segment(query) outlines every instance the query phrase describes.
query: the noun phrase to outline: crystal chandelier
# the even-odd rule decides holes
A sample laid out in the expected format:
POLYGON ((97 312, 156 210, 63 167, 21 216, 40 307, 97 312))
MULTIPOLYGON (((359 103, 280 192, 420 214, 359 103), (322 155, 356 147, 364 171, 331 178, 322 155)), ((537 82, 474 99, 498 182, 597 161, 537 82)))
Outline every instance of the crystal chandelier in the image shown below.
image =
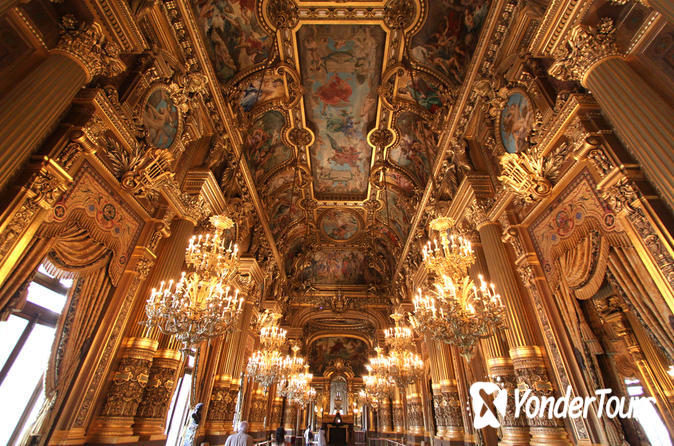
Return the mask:
POLYGON ((234 223, 229 217, 223 216, 212 216, 210 221, 216 229, 214 233, 210 234, 194 236, 189 240, 189 245, 186 252, 185 260, 195 271, 204 276, 215 274, 226 281, 231 279, 237 273, 239 262, 239 257, 238 246, 230 241, 229 246, 225 249, 224 231, 233 227, 234 223))
POLYGON ((399 313, 395 313, 390 316, 394 319, 395 323, 394 327, 385 330, 385 341, 389 348, 389 352, 387 358, 387 373, 391 380, 401 389, 415 382, 422 376, 424 366, 423 362, 418 354, 414 352, 415 347, 411 328, 403 326, 401 322, 405 316, 399 313))
POLYGON ((392 394, 394 383, 391 379, 388 373, 389 369, 389 358, 383 354, 383 349, 378 346, 375 347, 376 357, 370 357, 366 367, 368 375, 363 376, 364 387, 358 395, 363 398, 363 404, 367 404, 376 409, 378 406, 379 401, 386 399, 392 394))
POLYGON ((427 269, 436 275, 436 291, 425 296, 420 289, 414 299, 414 314, 409 316, 413 327, 430 338, 454 345, 459 349, 462 355, 469 359, 472 355, 475 343, 480 339, 490 336, 493 331, 504 328, 504 316, 505 312, 500 296, 496 293, 492 284, 488 284, 478 275, 479 285, 475 284, 468 274, 468 269, 476 260, 469 241, 462 237, 447 233, 454 223, 450 218, 436 218, 431 223, 431 229, 439 231, 441 239, 440 244, 428 242, 423 253, 427 269))
POLYGON ((309 366, 304 364, 304 371, 302 372, 291 374, 284 389, 280 393, 287 398, 290 402, 303 406, 315 400, 316 396, 316 390, 310 386, 313 376, 308 370, 309 366))
POLYGON ((267 311, 259 318, 262 325, 260 329, 260 349, 254 352, 249 359, 246 370, 246 374, 254 381, 259 383, 266 393, 267 390, 273 383, 282 381, 286 377, 287 357, 281 353, 280 348, 285 342, 287 331, 279 327, 279 321, 281 314, 267 311))
POLYGON ((241 313, 244 300, 239 294, 239 290, 230 284, 236 272, 238 264, 238 247, 224 249, 223 231, 232 223, 227 217, 215 216, 210 218, 215 227, 215 232, 204 237, 200 236, 195 244, 192 240, 186 252, 186 260, 190 273, 183 272, 178 281, 161 282, 159 290, 153 289, 144 309, 148 318, 145 324, 149 327, 156 326, 162 333, 173 336, 187 348, 209 338, 222 336, 232 331, 241 313))

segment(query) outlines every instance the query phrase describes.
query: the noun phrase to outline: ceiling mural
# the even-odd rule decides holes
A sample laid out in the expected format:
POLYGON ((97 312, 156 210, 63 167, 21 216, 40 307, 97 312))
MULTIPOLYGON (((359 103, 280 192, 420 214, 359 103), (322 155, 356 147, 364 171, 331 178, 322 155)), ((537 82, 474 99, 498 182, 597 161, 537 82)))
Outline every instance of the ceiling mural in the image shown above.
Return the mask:
POLYGON ((292 150, 283 142, 281 137, 283 129, 285 125, 285 118, 283 114, 277 111, 272 110, 266 112, 253 121, 252 125, 246 134, 245 143, 245 151, 251 173, 256 182, 284 163, 290 160, 293 156, 292 150))
POLYGON ((387 205, 379 211, 379 217, 380 221, 385 223, 392 227, 394 231, 400 240, 405 240, 410 227, 413 211, 404 196, 391 188, 387 188, 384 195, 387 205))
POLYGON ((353 238, 357 234, 361 228, 360 216, 354 211, 341 210, 333 208, 323 213, 320 218, 320 227, 324 234, 331 239, 338 241, 346 241, 353 238))
POLYGON ((256 0, 193 0, 197 21, 202 33, 216 76, 220 82, 225 83, 234 77, 237 73, 254 65, 265 61, 269 56, 273 43, 273 38, 266 33, 258 21, 256 14, 256 0))
POLYGON ((430 172, 431 165, 434 160, 437 146, 437 135, 422 118, 415 114, 410 112, 404 112, 398 115, 395 124, 400 136, 398 144, 391 149, 390 154, 390 159, 397 165, 409 173, 420 184, 425 184, 430 172))
POLYGON ((367 362, 368 348, 367 344, 360 339, 348 337, 322 337, 313 342, 309 348, 308 360, 310 367, 310 371, 316 376, 322 376, 327 366, 332 362, 337 360, 341 360, 352 368, 356 376, 362 376, 365 371, 365 363, 367 362))
POLYGON ((299 204, 299 198, 296 191, 294 194, 291 186, 273 195, 268 201, 268 216, 271 229, 275 236, 278 236, 291 225, 304 217, 304 213, 299 204), (291 198, 292 200, 292 209, 291 206, 291 198))
POLYGON ((333 284, 346 285, 365 284, 369 282, 378 282, 380 278, 377 272, 370 268, 365 249, 347 249, 327 248, 310 252, 305 261, 299 274, 300 280, 317 284, 333 284))
POLYGON ((412 38, 411 47, 411 57, 417 62, 427 67, 432 68, 442 74, 455 86, 462 84, 465 76, 466 70, 476 46, 481 28, 488 11, 489 4, 488 0, 434 0, 428 2, 428 15, 425 23, 421 30, 412 38))
POLYGON ((348 25, 304 25, 297 33, 298 50, 301 69, 301 75, 305 90, 304 103, 307 124, 314 130, 315 141, 311 148, 311 158, 315 196, 320 199, 338 198, 345 195, 364 198, 367 192, 369 171, 372 150, 366 140, 366 135, 375 122, 377 109, 377 93, 386 38, 386 34, 380 26, 348 25))
POLYGON ((256 191, 256 208, 270 243, 278 249, 281 269, 293 284, 311 284, 323 289, 332 289, 345 285, 362 288, 389 283, 408 238, 417 203, 436 161, 441 131, 445 127, 489 9, 489 0, 312 1, 240 0, 193 0, 195 15, 232 124, 233 140, 244 153, 249 177, 256 191), (400 6, 407 18, 390 18, 400 6))

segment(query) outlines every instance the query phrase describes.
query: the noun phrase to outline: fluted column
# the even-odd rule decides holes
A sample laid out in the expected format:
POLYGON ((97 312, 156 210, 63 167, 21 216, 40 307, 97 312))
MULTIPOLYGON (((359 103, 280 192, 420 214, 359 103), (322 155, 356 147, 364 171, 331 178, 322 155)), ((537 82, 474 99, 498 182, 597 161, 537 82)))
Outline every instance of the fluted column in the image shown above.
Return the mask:
POLYGON ((148 383, 150 370, 155 353, 158 347, 158 341, 152 339, 131 337, 124 340, 120 359, 116 369, 112 375, 112 382, 106 394, 102 411, 94 424, 95 437, 98 442, 105 443, 110 439, 116 439, 125 438, 129 441, 137 441, 139 436, 133 436, 132 426, 138 407, 142 400, 144 390, 148 383))
POLYGON ((637 0, 641 3, 645 5, 650 7, 658 12, 663 15, 664 18, 671 23, 674 23, 674 3, 670 0, 637 0))
POLYGON ((392 409, 393 431, 396 433, 401 433, 405 432, 403 407, 403 403, 402 399, 401 394, 397 386, 394 390, 392 401, 392 409))
POLYGON ((134 428, 134 433, 140 436, 140 439, 145 441, 162 440, 166 438, 164 431, 167 414, 172 396, 175 390, 179 369, 182 363, 182 355, 177 346, 165 337, 160 342, 159 350, 155 353, 149 373, 148 382, 144 390, 142 400, 136 413, 134 428))
POLYGON ((106 42, 100 25, 95 24, 79 30, 65 33, 56 49, 52 50, 51 54, 0 99, 0 189, 4 188, 15 173, 31 156, 58 122, 71 103, 77 92, 97 75, 111 75, 120 73, 125 66, 118 57, 119 50, 114 43, 106 42))
MULTIPOLYGON (((483 203, 476 202, 471 209, 471 216, 478 230, 490 278, 503 300, 506 309, 507 329, 505 333, 509 348, 510 359, 492 357, 488 362, 492 378, 510 390, 509 394, 516 388, 528 388, 540 397, 553 396, 553 387, 546 370, 541 348, 537 345, 531 324, 527 316, 527 306, 505 246, 501 239, 502 232, 500 224, 489 219, 486 214, 483 203), (516 382, 512 382, 510 371, 511 364, 515 372, 516 382)), ((532 445, 569 444, 568 436, 561 422, 555 419, 537 418, 528 421, 532 445)), ((523 437, 523 432, 519 427, 513 430, 517 437, 507 441, 507 444, 527 444, 523 437)), ((507 420, 516 425, 523 420, 507 420)))
POLYGON ((0 16, 6 12, 11 8, 19 4, 20 3, 27 3, 30 1, 28 0, 0 0, 0 16))
POLYGON ((383 433, 392 433, 392 415, 390 399, 386 398, 380 402, 379 407, 378 413, 379 417, 379 431, 383 433))
MULTIPOLYGON (((611 21, 604 20, 595 28, 578 25, 571 31, 567 47, 555 54, 556 61, 549 69, 550 74, 562 80, 577 80, 591 92, 629 150, 639 163, 649 180, 658 189, 660 196, 674 210, 674 128, 674 124, 671 118, 674 114, 674 110, 665 99, 630 67, 618 50, 615 41, 615 30, 611 21)), ((668 9, 674 9, 670 0, 662 0, 661 4, 668 4, 668 9)))
POLYGON ((406 407, 403 408, 407 426, 405 434, 408 435, 418 435, 423 436, 424 432, 423 411, 420 394, 418 386, 418 383, 414 383, 409 385, 405 393, 406 399, 406 407))
POLYGON ((234 414, 238 392, 235 388, 231 388, 231 380, 222 375, 217 375, 214 380, 213 388, 208 407, 206 429, 206 436, 219 436, 228 434, 232 432, 232 422, 234 414))
POLYGON ((284 428, 287 435, 294 435, 296 429, 297 415, 298 409, 296 405, 286 399, 286 402, 284 414, 284 428))

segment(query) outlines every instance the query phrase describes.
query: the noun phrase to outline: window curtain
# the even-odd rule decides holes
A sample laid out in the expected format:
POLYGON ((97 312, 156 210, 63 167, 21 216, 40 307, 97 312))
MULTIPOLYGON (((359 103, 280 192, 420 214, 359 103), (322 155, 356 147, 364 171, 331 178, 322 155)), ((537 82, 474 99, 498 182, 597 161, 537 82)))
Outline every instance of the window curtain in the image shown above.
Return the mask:
POLYGON ((24 439, 24 443, 34 442, 34 437, 38 437, 38 442, 42 443, 48 430, 56 421, 58 409, 69 395, 71 386, 76 378, 81 365, 85 358, 103 314, 112 286, 107 268, 111 257, 111 251, 102 244, 91 238, 85 230, 73 224, 67 227, 53 239, 53 244, 44 261, 47 269, 61 278, 69 277, 75 280, 68 296, 64 311, 56 328, 56 334, 45 376, 45 402, 33 427, 29 438, 24 439))

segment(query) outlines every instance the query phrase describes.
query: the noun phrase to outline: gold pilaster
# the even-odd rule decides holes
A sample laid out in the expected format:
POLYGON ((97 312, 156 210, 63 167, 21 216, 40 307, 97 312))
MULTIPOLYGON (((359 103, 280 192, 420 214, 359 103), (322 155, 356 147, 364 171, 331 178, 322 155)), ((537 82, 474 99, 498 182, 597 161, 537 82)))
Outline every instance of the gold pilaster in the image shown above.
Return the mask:
MULTIPOLYGON (((658 190, 662 198, 670 207, 674 208, 674 155, 674 124, 671 118, 674 114, 674 108, 630 67, 616 47, 614 24, 609 20, 602 20, 596 28, 578 25, 571 30, 567 46, 555 54, 556 61, 549 69, 550 74, 560 79, 568 80, 575 79, 590 91, 601 107, 630 151, 637 160, 650 181, 658 190)), ((670 11, 674 8, 671 1, 665 1, 670 11)))

